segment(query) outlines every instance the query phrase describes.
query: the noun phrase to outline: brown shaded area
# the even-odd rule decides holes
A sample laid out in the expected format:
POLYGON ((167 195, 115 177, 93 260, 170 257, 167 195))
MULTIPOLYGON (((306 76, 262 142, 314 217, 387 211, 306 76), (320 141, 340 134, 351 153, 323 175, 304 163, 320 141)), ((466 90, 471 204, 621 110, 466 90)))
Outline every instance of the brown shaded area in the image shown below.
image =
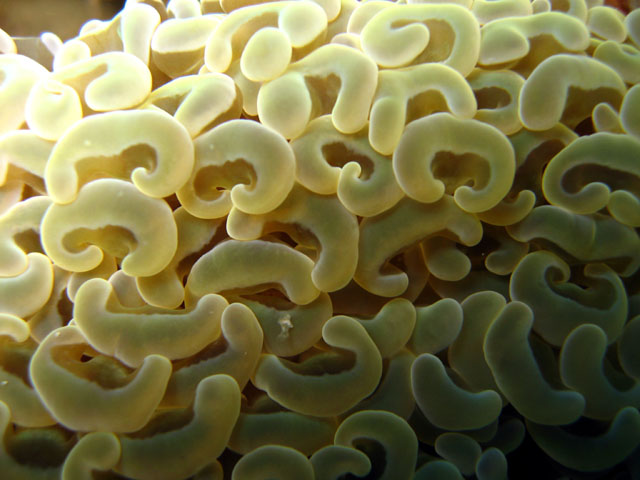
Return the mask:
POLYGON ((76 253, 86 249, 91 245, 98 245, 104 251, 117 258, 124 258, 127 254, 135 249, 137 245, 137 240, 131 231, 123 227, 115 225, 108 225, 104 227, 95 229, 83 228, 78 228, 71 231, 66 234, 63 239, 63 246, 70 252, 76 253))
POLYGON ((41 244, 40 237, 38 233, 34 229, 24 231, 20 232, 14 235, 14 240, 19 247, 26 253, 36 252, 44 254, 44 250, 41 244))
POLYGON ((627 15, 631 10, 640 6, 640 5, 637 1, 629 0, 605 0, 605 5, 613 7, 621 11, 627 15))
POLYGON ((322 152, 326 162, 333 167, 343 168, 347 163, 354 162, 359 164, 361 168, 361 173, 359 177, 362 180, 368 180, 372 174, 374 169, 374 165, 370 158, 352 150, 346 145, 340 142, 334 142, 322 146, 322 152))
POLYGON ((18 463, 22 465, 38 468, 55 468, 62 465, 69 452, 75 443, 76 439, 70 431, 58 426, 52 427, 28 429, 21 429, 12 434, 5 436, 5 448, 10 457, 18 463))
POLYGON ((478 110, 483 109, 495 109, 502 108, 508 105, 512 102, 511 96, 507 90, 497 86, 492 86, 490 87, 485 87, 474 91, 478 106, 478 110))
POLYGON ((490 167, 485 159, 478 155, 470 152, 457 155, 449 151, 438 151, 432 161, 431 168, 434 177, 444 183, 446 193, 452 196, 458 187, 465 185, 480 189, 485 188, 489 180, 489 171, 490 167))
POLYGON ((76 36, 80 28, 86 21, 96 18, 104 20, 112 18, 115 14, 121 10, 124 4, 124 0, 2 0, 0 4, 0 27, 12 36, 37 36, 46 31, 56 33, 63 41, 76 36))
POLYGON ((285 359, 280 357, 281 362, 290 370, 296 374, 306 376, 321 376, 341 373, 355 368, 357 358, 355 353, 349 350, 335 348, 330 351, 324 351, 311 347, 313 348, 291 359, 285 359))
MULTIPOLYGON (((111 178, 126 180, 130 179, 134 170, 142 168, 150 172, 157 170, 157 151, 151 146, 145 143, 141 143, 126 148, 117 154, 112 156, 99 156, 82 158, 75 163, 75 169, 78 176, 78 188, 82 186, 98 179, 111 178)), ((105 140, 110 137, 105 133, 105 140)))
MULTIPOLYGON (((427 46, 422 53, 411 62, 411 64, 416 64, 432 62, 439 62, 447 59, 450 55, 454 45, 456 35, 450 24, 447 21, 433 18, 427 19, 421 22, 426 26, 430 34, 430 40, 427 46)), ((411 19, 402 19, 391 22, 390 29, 398 29, 416 23, 421 23, 411 19)))
POLYGON ((194 416, 194 412, 192 408, 170 410, 162 412, 153 418, 140 430, 127 434, 127 437, 137 439, 143 439, 152 437, 161 434, 179 430, 190 424, 193 420, 194 416))
MULTIPOLYGON (((590 117, 593 110, 598 103, 607 102, 614 110, 618 110, 622 102, 623 94, 615 88, 604 87, 600 87, 590 90, 586 90, 572 85, 569 86, 564 110, 562 115, 561 122, 575 130, 581 122, 590 117)), ((581 126, 579 134, 588 133, 588 127, 586 133, 581 126)))
POLYGON ((562 179, 562 187, 567 193, 574 194, 582 190, 588 184, 595 182, 600 182, 609 186, 612 191, 619 190, 625 190, 636 196, 640 196, 640 178, 632 173, 623 170, 619 170, 595 163, 589 163, 587 158, 584 162, 564 172, 562 179))
POLYGON ((240 184, 248 185, 250 190, 256 187, 257 175, 252 164, 243 159, 235 159, 237 160, 228 161, 221 165, 208 165, 198 170, 193 181, 193 188, 198 198, 209 202, 218 199, 223 191, 231 190, 235 185, 240 184))
POLYGON ((0 337, 0 369, 5 372, 20 378, 25 385, 31 386, 28 372, 30 359, 37 346, 33 340, 29 339, 25 342, 21 343, 15 342, 7 336, 4 335, 0 337))
POLYGON ((135 377, 134 370, 130 368, 111 357, 104 356, 92 350, 89 346, 82 344, 76 344, 74 345, 62 345, 54 346, 51 350, 51 356, 54 362, 68 371, 73 375, 97 384, 104 389, 113 389, 122 388, 129 384, 135 377))
POLYGON ((407 103, 407 108, 405 120, 406 125, 410 122, 428 115, 432 113, 443 112, 449 112, 450 109, 444 96, 439 90, 433 89, 429 89, 410 98, 407 103))
POLYGON ((341 81, 340 77, 333 73, 331 73, 323 77, 310 75, 303 77, 311 95, 313 117, 331 113, 336 102, 341 86, 341 81))
POLYGON ((525 162, 517 169, 512 189, 512 192, 519 192, 523 190, 532 190, 535 194, 537 199, 536 204, 540 205, 544 198, 541 185, 543 172, 550 160, 564 148, 565 144, 560 139, 551 139, 542 143, 532 150, 526 157, 525 162))

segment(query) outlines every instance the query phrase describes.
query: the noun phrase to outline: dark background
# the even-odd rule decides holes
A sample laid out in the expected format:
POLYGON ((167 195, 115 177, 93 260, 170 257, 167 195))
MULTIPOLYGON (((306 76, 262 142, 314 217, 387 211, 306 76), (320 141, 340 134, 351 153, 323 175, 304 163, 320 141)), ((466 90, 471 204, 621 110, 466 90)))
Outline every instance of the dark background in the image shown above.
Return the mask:
POLYGON ((28 37, 39 36, 42 32, 49 31, 55 33, 64 41, 76 36, 80 28, 87 20, 96 18, 104 20, 112 18, 115 14, 121 10, 125 2, 124 0, 0 0, 0 27, 13 37, 28 37))
MULTIPOLYGON (((0 0, 0 27, 12 36, 36 36, 45 31, 51 31, 57 34, 63 41, 76 36, 80 27, 88 20, 95 18, 106 20, 111 18, 122 9, 126 0, 0 0)), ((631 9, 640 7, 640 0, 605 0, 605 4, 615 7, 626 13, 631 9)))

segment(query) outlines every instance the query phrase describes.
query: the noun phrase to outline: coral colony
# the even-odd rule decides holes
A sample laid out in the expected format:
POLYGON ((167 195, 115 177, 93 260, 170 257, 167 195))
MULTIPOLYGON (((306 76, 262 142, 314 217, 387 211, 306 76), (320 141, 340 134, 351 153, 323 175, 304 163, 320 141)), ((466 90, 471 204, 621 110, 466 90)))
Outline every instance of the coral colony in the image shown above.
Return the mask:
POLYGON ((265 480, 410 479, 640 478, 640 120, 640 9, 626 14, 597 0, 311 1, 207 0, 131 0, 112 21, 91 20, 66 43, 50 32, 39 38, 52 61, 34 60, 17 40, 0 30, 0 428, 0 479, 5 480, 265 480))

